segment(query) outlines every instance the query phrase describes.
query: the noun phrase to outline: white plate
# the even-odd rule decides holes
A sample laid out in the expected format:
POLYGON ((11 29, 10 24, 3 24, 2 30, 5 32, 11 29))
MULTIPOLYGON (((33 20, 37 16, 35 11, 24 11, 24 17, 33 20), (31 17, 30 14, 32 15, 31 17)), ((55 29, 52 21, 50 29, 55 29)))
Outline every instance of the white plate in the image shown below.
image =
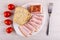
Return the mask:
MULTIPOLYGON (((48 15, 47 14, 47 10, 44 8, 46 8, 44 4, 37 2, 29 2, 31 3, 27 3, 21 6, 27 8, 28 6, 33 5, 42 5, 42 9, 43 8, 41 12, 43 13, 44 17, 44 18, 42 22, 42 24, 39 30, 38 31, 33 33, 32 35, 35 35, 40 32, 43 26, 44 26, 48 15)), ((19 25, 13 22, 13 25, 15 30, 17 34, 23 36, 20 31, 18 27, 19 27, 19 25)))

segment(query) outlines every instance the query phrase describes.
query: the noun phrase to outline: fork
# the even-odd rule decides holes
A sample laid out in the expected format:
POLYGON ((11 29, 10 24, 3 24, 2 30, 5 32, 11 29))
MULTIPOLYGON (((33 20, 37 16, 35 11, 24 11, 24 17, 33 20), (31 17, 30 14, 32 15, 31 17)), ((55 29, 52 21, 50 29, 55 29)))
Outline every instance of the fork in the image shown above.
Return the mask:
POLYGON ((49 33, 49 28, 50 18, 52 11, 53 3, 49 3, 48 8, 48 13, 49 17, 47 27, 46 35, 50 34, 49 33))

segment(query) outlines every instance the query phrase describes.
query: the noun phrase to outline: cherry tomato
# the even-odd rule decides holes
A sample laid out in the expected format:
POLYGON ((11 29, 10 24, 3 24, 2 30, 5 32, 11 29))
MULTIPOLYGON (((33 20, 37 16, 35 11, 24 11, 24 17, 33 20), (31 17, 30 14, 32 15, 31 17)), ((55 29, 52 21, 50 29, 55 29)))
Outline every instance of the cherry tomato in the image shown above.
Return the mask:
POLYGON ((11 12, 9 11, 5 11, 4 13, 4 17, 10 17, 11 16, 11 12))
POLYGON ((12 24, 12 21, 8 19, 7 19, 3 22, 7 25, 8 25, 12 24))
POLYGON ((6 30, 7 33, 11 33, 13 30, 13 28, 12 27, 8 27, 6 30))
POLYGON ((8 7, 9 10, 11 10, 15 9, 15 5, 13 4, 9 4, 8 7))

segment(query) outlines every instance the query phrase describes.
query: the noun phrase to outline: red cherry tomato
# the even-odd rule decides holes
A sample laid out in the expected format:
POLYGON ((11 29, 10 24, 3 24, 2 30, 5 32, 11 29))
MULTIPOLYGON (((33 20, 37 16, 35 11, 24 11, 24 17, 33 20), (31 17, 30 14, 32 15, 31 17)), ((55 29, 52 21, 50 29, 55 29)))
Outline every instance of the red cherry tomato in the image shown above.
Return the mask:
POLYGON ((10 17, 11 16, 11 12, 9 11, 5 11, 4 13, 4 17, 10 17))
POLYGON ((12 27, 8 27, 6 30, 7 33, 11 33, 13 30, 13 28, 12 27))
POLYGON ((15 5, 13 4, 9 4, 8 7, 9 10, 11 10, 15 9, 15 5))
POLYGON ((8 25, 12 24, 12 21, 8 19, 7 19, 3 22, 7 25, 8 25))

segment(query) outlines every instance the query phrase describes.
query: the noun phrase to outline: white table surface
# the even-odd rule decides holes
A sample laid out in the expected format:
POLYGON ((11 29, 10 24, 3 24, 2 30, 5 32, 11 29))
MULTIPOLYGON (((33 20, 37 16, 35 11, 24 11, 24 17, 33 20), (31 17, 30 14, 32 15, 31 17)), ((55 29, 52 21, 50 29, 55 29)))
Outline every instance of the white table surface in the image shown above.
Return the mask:
MULTIPOLYGON (((54 6, 53 6, 53 11, 51 16, 51 19, 50 19, 50 31, 48 36, 46 36, 46 26, 43 27, 42 30, 40 31, 40 33, 38 33, 38 34, 29 38, 24 38, 24 37, 19 36, 14 32, 10 34, 8 34, 5 32, 5 30, 8 26, 5 25, 4 22, 3 22, 5 18, 3 17, 3 12, 4 12, 4 10, 7 10, 7 8, 6 8, 8 3, 14 3, 18 5, 26 4, 24 4, 31 1, 39 1, 39 0, 20 0, 19 2, 18 0, 0 0, 0 40, 60 40, 60 18, 59 17, 60 17, 60 0, 51 0, 49 1, 49 0, 43 0, 46 3, 46 6, 48 2, 53 2, 54 3, 54 6), (4 5, 5 3, 6 5, 4 5)), ((40 1, 41 1, 41 0, 40 1)))

